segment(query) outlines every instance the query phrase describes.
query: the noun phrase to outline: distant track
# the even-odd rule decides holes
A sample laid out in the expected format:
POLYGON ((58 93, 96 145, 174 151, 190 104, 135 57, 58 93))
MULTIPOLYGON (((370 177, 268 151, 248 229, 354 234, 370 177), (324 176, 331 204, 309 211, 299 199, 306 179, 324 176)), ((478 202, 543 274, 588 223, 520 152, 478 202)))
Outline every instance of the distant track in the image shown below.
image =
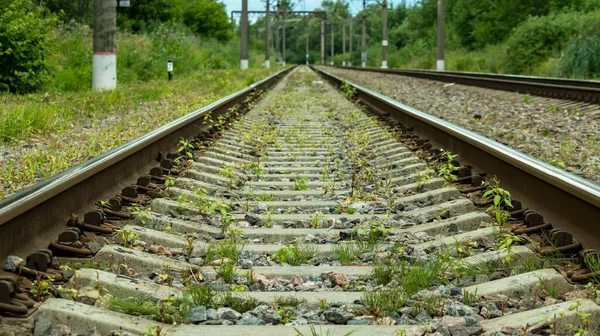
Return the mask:
POLYGON ((352 67, 343 67, 337 66, 337 68, 361 71, 385 73, 439 81, 513 92, 516 92, 551 98, 575 101, 596 104, 600 103, 600 81, 595 81, 553 78, 526 76, 492 74, 463 72, 459 72, 406 69, 387 69, 352 67))

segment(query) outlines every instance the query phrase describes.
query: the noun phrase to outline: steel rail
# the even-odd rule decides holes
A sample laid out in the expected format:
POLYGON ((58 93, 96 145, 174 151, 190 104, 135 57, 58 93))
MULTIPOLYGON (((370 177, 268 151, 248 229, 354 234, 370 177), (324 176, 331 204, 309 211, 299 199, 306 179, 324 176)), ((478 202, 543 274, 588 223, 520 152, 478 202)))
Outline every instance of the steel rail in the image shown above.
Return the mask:
POLYGON ((519 200, 527 207, 540 213, 556 228, 560 228, 570 233, 587 248, 598 249, 600 245, 600 186, 485 137, 418 110, 322 70, 315 68, 323 77, 338 86, 344 81, 356 89, 356 97, 375 110, 389 116, 395 121, 414 128, 415 134, 427 139, 435 146, 457 154, 461 164, 471 165, 474 172, 485 172, 490 176, 496 176, 500 179, 502 187, 510 191, 514 198, 519 200))
POLYGON ((596 104, 600 104, 600 81, 592 81, 524 76, 475 73, 451 72, 446 71, 442 72, 423 70, 364 68, 358 67, 344 67, 336 66, 337 68, 400 75, 465 85, 481 87, 498 90, 523 93, 550 98, 569 100, 596 104))
POLYGON ((46 180, 6 198, 0 201, 0 260, 4 260, 5 256, 9 254, 25 255, 39 248, 46 248, 51 239, 56 237, 65 227, 66 222, 72 213, 80 214, 93 209, 96 201, 109 198, 120 193, 121 189, 132 184, 139 176, 147 175, 149 169, 158 165, 156 158, 159 152, 167 153, 173 151, 181 138, 191 138, 208 125, 203 125, 203 117, 211 111, 214 121, 220 115, 226 113, 229 108, 241 102, 252 93, 270 87, 293 68, 288 68, 255 83, 243 89, 231 94, 127 143, 56 175, 46 180))

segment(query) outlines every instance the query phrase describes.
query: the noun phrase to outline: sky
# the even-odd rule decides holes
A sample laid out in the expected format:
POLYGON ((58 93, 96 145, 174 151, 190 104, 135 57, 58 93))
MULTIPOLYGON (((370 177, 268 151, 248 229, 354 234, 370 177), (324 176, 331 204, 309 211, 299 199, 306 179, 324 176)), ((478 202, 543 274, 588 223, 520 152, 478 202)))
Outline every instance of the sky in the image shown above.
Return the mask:
MULTIPOLYGON (((323 0, 300 0, 298 5, 296 7, 297 10, 313 10, 316 8, 320 7, 321 1, 323 0)), ((241 10, 241 0, 221 0, 227 7, 227 11, 229 15, 232 10, 241 10)), ((260 0, 248 0, 248 10, 265 10, 265 2, 260 0)), ((347 0, 350 4, 350 11, 354 14, 358 13, 362 7, 362 0, 347 0)), ((407 4, 411 5, 418 1, 416 0, 405 0, 407 4)), ((393 0, 389 3, 398 3, 402 0, 393 0)), ((271 0, 272 3, 276 2, 276 0, 271 0)), ((372 0, 368 0, 366 1, 371 2, 372 0)))

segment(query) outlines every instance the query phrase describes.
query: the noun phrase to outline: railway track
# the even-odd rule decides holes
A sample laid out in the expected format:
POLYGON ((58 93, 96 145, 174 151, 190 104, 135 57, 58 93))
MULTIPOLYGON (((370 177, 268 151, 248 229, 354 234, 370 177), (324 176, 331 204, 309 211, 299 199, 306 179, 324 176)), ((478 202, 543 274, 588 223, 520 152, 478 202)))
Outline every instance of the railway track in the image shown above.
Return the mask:
POLYGON ((465 85, 512 92, 516 92, 543 97, 594 104, 600 103, 600 82, 595 81, 539 77, 463 72, 457 72, 447 71, 441 72, 429 70, 405 69, 387 69, 352 67, 338 67, 338 68, 393 74, 465 85))
POLYGON ((266 80, 253 87, 263 89, 281 80, 261 98, 250 88, 189 116, 186 134, 170 127, 161 149, 152 146, 120 167, 135 164, 130 174, 88 172, 114 176, 119 197, 111 183, 82 179, 78 190, 92 190, 95 195, 78 199, 70 188, 62 196, 55 222, 66 222, 68 215, 95 204, 94 209, 68 219, 69 227, 44 220, 31 224, 26 221, 48 211, 17 206, 19 200, 42 195, 25 191, 4 204, 0 229, 11 234, 2 236, 8 267, 25 276, 14 284, 10 272, 0 273, 0 308, 3 327, 43 334, 67 326, 74 333, 120 334, 183 335, 202 333, 217 335, 269 334, 286 335, 383 335, 517 335, 554 334, 569 335, 580 328, 597 333, 600 310, 593 291, 573 284, 592 280, 597 253, 581 249, 595 247, 597 238, 578 234, 593 231, 593 220, 598 211, 598 188, 497 146, 490 149, 492 143, 427 116, 319 70, 320 75, 340 87, 338 92, 309 68, 301 67, 266 80), (33 224, 42 235, 29 243, 24 228, 33 224), (19 261, 27 249, 45 247, 51 240, 50 251, 40 250, 19 261), (549 200, 562 201, 563 207, 548 208, 549 200), (44 304, 39 305, 25 298, 23 292, 44 304), (151 158, 159 152, 160 168, 151 158))

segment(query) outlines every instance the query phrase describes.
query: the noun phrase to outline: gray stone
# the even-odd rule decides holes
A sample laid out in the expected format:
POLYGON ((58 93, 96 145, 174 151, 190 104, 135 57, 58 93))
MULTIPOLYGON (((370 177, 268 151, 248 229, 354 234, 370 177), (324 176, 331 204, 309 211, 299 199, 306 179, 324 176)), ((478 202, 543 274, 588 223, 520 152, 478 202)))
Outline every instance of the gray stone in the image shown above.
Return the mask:
POLYGON ((403 314, 403 315, 396 319, 395 319, 397 324, 402 325, 416 325, 421 323, 419 322, 414 320, 409 317, 409 315, 405 314, 403 314))
POLYGON ((205 257, 207 252, 206 249, 198 248, 199 247, 194 247, 190 255, 190 258, 201 258, 205 257))
POLYGON ((462 295, 462 288, 455 286, 450 286, 450 294, 451 296, 455 296, 462 295))
POLYGON ((262 223, 262 219, 257 214, 251 213, 249 213, 245 215, 244 219, 252 225, 255 226, 260 226, 262 223))
POLYGON ((475 284, 478 284, 485 283, 489 281, 489 277, 487 275, 483 274, 479 274, 475 276, 475 284))
POLYGON ((348 312, 341 310, 329 310, 324 312, 324 315, 327 320, 335 324, 347 324, 348 321, 354 318, 354 315, 348 312))
POLYGON ((10 254, 7 258, 4 268, 7 271, 11 272, 15 272, 16 271, 18 266, 23 262, 23 259, 17 256, 11 255, 10 254))
POLYGON ((502 316, 502 312, 498 309, 491 305, 484 305, 481 309, 479 314, 486 319, 496 318, 502 316))
POLYGON ((474 312, 473 308, 470 307, 463 304, 459 302, 455 302, 455 303, 449 305, 445 307, 444 311, 444 315, 455 316, 463 316, 472 315, 474 312))
POLYGON ((220 319, 228 320, 232 321, 239 320, 242 316, 240 313, 230 308, 221 307, 223 308, 217 308, 217 313, 220 319))
POLYGON ((359 254, 359 259, 362 261, 368 262, 374 260, 375 256, 376 256, 376 252, 367 252, 360 255, 359 254))
POLYGON ((458 326, 465 326, 466 328, 466 322, 464 318, 458 317, 447 316, 443 316, 441 319, 436 322, 436 330, 439 330, 445 327, 448 328, 458 326))
POLYGON ((432 319, 429 315, 425 310, 422 310, 415 318, 417 321, 423 323, 430 322, 432 319))
POLYGON ((33 336, 44 336, 49 334, 52 329, 52 325, 50 321, 42 316, 38 315, 35 319, 35 324, 34 329, 33 336))
POLYGON ((100 250, 102 246, 99 243, 95 242, 90 242, 89 244, 88 242, 88 247, 91 251, 94 255, 95 254, 100 250))
POLYGON ((242 317, 236 324, 239 325, 263 325, 266 323, 261 319, 248 313, 244 313, 242 317))
POLYGON ((250 312, 250 313, 257 317, 261 319, 266 323, 275 325, 280 323, 280 318, 275 316, 274 315, 275 311, 268 305, 260 305, 250 312))
POLYGON ((478 325, 479 321, 475 318, 471 316, 466 316, 464 317, 466 324, 467 327, 478 325))
POLYGON ((358 213, 366 214, 367 213, 371 210, 371 207, 365 202, 355 202, 350 205, 350 208, 352 208, 358 213))
POLYGON ((241 262, 241 267, 244 269, 251 269, 254 265, 253 261, 249 259, 243 259, 241 262))
POLYGON ((63 278, 63 279, 68 280, 73 277, 74 273, 75 275, 75 270, 71 269, 67 270, 65 270, 61 271, 63 278))
POLYGON ((472 336, 481 335, 483 332, 483 328, 480 326, 473 326, 469 327, 463 326, 452 326, 447 328, 452 336, 472 336))
POLYGON ((100 299, 100 295, 99 291, 95 289, 91 289, 90 287, 86 287, 78 292, 76 296, 78 302, 84 303, 90 305, 94 305, 97 300, 100 299))
POLYGON ((190 314, 189 321, 190 323, 197 324, 205 321, 208 320, 207 312, 207 308, 204 306, 198 306, 193 308, 192 309, 190 314))
POLYGON ((347 323, 347 325, 370 325, 370 321, 365 319, 361 320, 356 320, 356 319, 354 320, 349 320, 347 323))
POLYGON ((189 259, 189 263, 193 265, 202 265, 204 262, 203 258, 195 257, 189 259))
POLYGON ((210 308, 206 310, 207 318, 209 320, 218 320, 218 315, 217 310, 213 309, 214 308, 210 308))

